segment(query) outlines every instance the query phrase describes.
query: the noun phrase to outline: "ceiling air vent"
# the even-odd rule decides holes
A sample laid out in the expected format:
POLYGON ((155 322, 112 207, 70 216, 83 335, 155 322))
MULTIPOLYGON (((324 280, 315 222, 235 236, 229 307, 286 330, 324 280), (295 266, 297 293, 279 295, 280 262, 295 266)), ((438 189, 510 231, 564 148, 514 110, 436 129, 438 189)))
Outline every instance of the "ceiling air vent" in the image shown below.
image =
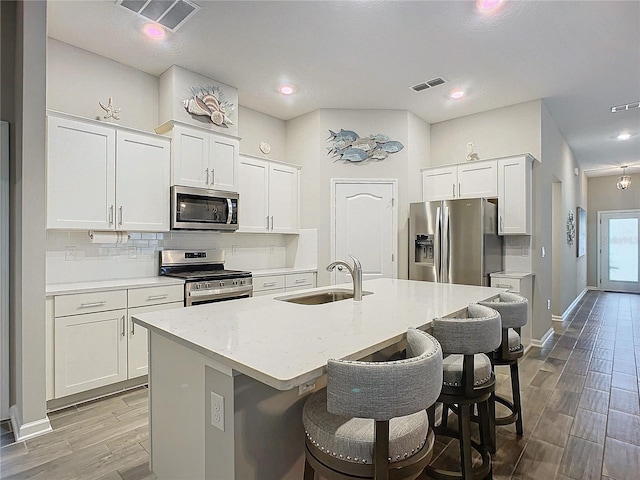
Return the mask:
POLYGON ((430 80, 408 87, 417 92, 441 85, 445 83, 444 79, 440 77, 437 77, 430 80))
POLYGON ((118 0, 118 4, 127 9, 145 18, 162 25, 169 30, 175 32, 192 16, 198 11, 201 7, 187 0, 118 0))
POLYGON ((611 112, 614 113, 640 108, 640 102, 637 102, 633 103, 627 104, 611 107, 611 112))

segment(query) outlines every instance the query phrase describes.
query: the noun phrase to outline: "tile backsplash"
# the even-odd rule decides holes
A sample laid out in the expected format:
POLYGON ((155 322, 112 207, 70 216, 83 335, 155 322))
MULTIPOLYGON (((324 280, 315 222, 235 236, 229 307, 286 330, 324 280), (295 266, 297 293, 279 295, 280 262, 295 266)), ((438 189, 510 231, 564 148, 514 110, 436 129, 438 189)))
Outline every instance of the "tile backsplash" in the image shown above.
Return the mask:
POLYGON ((220 248, 226 251, 225 267, 229 269, 257 270, 295 266, 316 267, 316 251, 308 246, 317 245, 315 230, 301 231, 301 236, 293 235, 187 232, 143 233, 129 232, 130 238, 127 244, 103 244, 91 242, 87 231, 70 231, 48 230, 47 235, 46 272, 46 284, 93 281, 127 278, 147 277, 157 275, 159 268, 159 251, 165 249, 205 249, 220 248))

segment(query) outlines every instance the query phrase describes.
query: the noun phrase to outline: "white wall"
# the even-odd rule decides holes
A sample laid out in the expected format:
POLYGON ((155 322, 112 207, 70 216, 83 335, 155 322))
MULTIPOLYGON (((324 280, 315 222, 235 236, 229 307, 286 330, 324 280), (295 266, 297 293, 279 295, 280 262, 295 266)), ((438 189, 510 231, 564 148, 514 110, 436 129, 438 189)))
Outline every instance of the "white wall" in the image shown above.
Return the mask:
POLYGON ((431 136, 430 161, 429 166, 435 166, 459 163, 464 163, 467 155, 467 142, 473 142, 480 159, 489 159, 523 153, 531 153, 535 158, 540 159, 540 136, 541 132, 540 119, 540 100, 533 101, 467 116, 431 125, 431 136))
POLYGON ((122 109, 119 115, 121 120, 114 123, 151 132, 158 124, 158 78, 154 76, 51 38, 47 38, 47 108, 88 118, 104 120, 105 111, 99 106, 99 101, 106 105, 109 97, 113 97, 114 106, 122 109))
POLYGON ((321 268, 331 262, 330 253, 331 249, 330 226, 331 213, 329 207, 331 200, 330 182, 332 178, 364 178, 397 179, 399 195, 398 236, 398 277, 407 278, 407 229, 408 205, 410 201, 420 201, 420 166, 424 165, 429 132, 428 125, 405 111, 323 109, 286 122, 287 158, 301 164, 301 215, 302 227, 318 229, 318 284, 323 285, 330 284, 330 275, 321 268), (355 131, 360 137, 381 133, 406 145, 404 149, 382 161, 368 161, 355 163, 336 160, 327 155, 327 148, 332 145, 328 140, 329 130, 338 131, 342 128, 355 131))
POLYGON ((616 185, 616 179, 620 175, 588 178, 587 182, 588 188, 588 202, 585 208, 587 212, 587 240, 588 286, 598 286, 597 277, 597 212, 611 210, 640 209, 640 174, 632 174, 631 179, 632 183, 630 188, 626 190, 617 190, 616 185))
POLYGON ((240 106, 239 113, 239 135, 241 139, 240 146, 240 153, 253 155, 296 164, 295 159, 290 159, 286 158, 285 138, 285 121, 266 114, 250 109, 246 107, 240 106), (271 152, 267 155, 263 154, 259 148, 260 142, 267 142, 271 147, 271 152))

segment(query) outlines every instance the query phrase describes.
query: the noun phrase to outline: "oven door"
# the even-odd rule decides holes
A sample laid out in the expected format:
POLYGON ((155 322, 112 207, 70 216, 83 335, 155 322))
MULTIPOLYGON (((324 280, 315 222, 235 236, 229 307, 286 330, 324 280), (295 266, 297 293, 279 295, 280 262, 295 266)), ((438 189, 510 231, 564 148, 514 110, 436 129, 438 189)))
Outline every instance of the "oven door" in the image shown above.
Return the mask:
POLYGON ((252 285, 248 285, 219 288, 214 288, 203 290, 191 290, 188 283, 185 288, 185 305, 186 307, 223 301, 241 298, 247 298, 252 296, 252 285))
POLYGON ((238 205, 239 195, 235 193, 179 186, 173 186, 171 190, 171 229, 216 230, 233 231, 238 229, 238 205))

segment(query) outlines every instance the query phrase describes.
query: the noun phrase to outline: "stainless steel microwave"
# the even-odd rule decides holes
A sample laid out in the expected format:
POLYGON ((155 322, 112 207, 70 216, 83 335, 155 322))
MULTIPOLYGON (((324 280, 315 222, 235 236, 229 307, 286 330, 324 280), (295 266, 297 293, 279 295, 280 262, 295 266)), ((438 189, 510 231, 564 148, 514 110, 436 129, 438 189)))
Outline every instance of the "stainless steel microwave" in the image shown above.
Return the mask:
POLYGON ((234 231, 238 229, 238 209, 239 197, 238 193, 179 186, 172 186, 171 191, 171 228, 175 230, 209 230, 234 231))

